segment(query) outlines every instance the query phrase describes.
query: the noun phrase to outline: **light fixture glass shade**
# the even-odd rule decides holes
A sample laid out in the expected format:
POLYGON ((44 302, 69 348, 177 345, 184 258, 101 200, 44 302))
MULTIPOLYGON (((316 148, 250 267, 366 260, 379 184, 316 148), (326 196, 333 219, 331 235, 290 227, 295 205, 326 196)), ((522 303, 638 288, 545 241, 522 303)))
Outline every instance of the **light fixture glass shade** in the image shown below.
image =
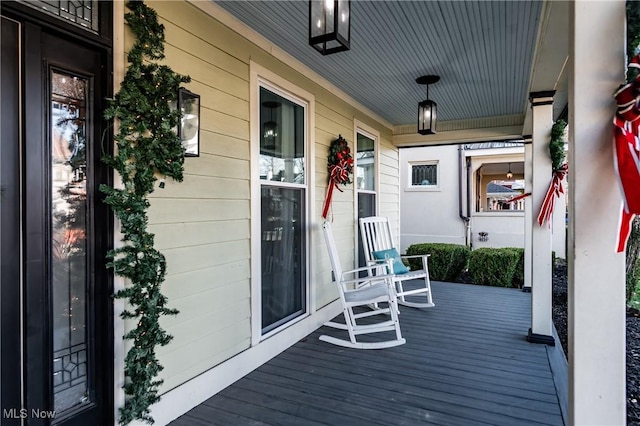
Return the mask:
POLYGON ((309 44, 324 55, 349 50, 350 46, 350 0, 309 0, 309 44))
POLYGON ((419 103, 418 124, 418 133, 424 135, 437 133, 436 132, 437 103, 428 99, 419 103))
POLYGON ((511 179, 513 178, 513 174, 510 168, 510 162, 509 164, 509 168, 507 173, 506 176, 507 179, 511 179))
POLYGON ((276 139, 278 135, 278 126, 277 122, 273 121, 268 121, 263 124, 263 129, 264 149, 275 149, 276 143, 276 139))

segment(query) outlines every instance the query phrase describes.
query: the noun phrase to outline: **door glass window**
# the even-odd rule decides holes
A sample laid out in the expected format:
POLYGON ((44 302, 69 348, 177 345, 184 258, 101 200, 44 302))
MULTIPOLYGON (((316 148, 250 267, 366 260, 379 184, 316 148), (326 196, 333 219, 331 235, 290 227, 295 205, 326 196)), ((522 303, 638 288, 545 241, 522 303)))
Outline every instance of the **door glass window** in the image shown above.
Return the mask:
POLYGON ((76 24, 93 32, 98 32, 98 0, 28 0, 22 2, 32 7, 37 8, 66 21, 76 24))
POLYGON ((261 290, 262 331, 264 334, 282 325, 306 312, 306 214, 305 143, 305 107, 263 87, 260 90, 260 150, 259 169, 261 189, 261 290))
POLYGON ((53 389, 55 411, 60 412, 88 401, 87 364, 87 282, 88 278, 87 257, 88 216, 86 183, 87 179, 87 130, 88 80, 62 72, 52 71, 51 76, 50 112, 51 122, 50 136, 51 150, 51 180, 52 184, 51 203, 51 241, 53 354, 53 389))

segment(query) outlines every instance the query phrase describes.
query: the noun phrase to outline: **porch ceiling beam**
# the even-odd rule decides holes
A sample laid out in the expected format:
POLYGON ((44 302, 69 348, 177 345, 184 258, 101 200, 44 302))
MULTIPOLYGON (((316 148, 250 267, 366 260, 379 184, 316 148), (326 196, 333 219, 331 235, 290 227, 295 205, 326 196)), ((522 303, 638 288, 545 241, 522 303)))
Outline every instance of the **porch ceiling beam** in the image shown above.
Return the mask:
POLYGON ((522 139, 522 125, 483 128, 459 130, 444 132, 439 132, 433 135, 407 134, 393 136, 393 142, 396 147, 404 147, 434 146, 445 145, 453 145, 476 142, 497 141, 522 139))
MULTIPOLYGON (((555 90, 553 118, 556 119, 567 104, 568 92, 567 66, 568 62, 568 46, 569 2, 559 1, 546 1, 543 7, 530 79, 530 92, 538 92, 546 90, 555 90)), ((524 106, 525 114, 523 129, 523 134, 532 134, 532 112, 527 100, 524 106)))

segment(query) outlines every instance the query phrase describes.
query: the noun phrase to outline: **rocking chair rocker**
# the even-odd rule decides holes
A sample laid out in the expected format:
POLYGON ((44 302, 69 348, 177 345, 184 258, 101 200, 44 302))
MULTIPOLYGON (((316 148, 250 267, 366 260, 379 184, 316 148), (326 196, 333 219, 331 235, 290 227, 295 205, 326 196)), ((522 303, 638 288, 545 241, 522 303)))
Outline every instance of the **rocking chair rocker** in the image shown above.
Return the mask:
POLYGON ((394 263, 392 271, 394 272, 393 279, 397 289, 398 304, 416 308, 427 308, 435 306, 433 302, 428 267, 428 255, 400 256, 394 246, 388 218, 384 217, 368 217, 360 219, 360 228, 364 254, 368 265, 378 265, 382 262, 392 259, 394 263), (416 270, 408 270, 402 263, 401 259, 422 258, 422 269, 416 270), (416 289, 404 290, 403 285, 404 280, 422 279, 425 283, 416 289), (426 296, 424 301, 407 300, 405 296, 426 296))
POLYGON ((398 308, 395 290, 391 274, 375 275, 376 271, 382 269, 379 265, 352 270, 342 271, 333 237, 329 223, 323 223, 323 229, 324 235, 342 306, 345 323, 330 321, 324 324, 325 326, 348 331, 349 340, 342 339, 322 334, 318 339, 332 344, 355 349, 379 349, 392 347, 404 344, 406 340, 402 337, 398 317, 398 308), (356 336, 382 332, 395 332, 395 339, 380 341, 359 341, 356 336), (353 307, 366 306, 387 302, 386 306, 376 310, 368 310, 355 314, 353 307), (364 324, 359 320, 378 315, 382 315, 383 320, 376 322, 368 321, 364 324), (360 271, 370 272, 370 276, 358 277, 360 271))

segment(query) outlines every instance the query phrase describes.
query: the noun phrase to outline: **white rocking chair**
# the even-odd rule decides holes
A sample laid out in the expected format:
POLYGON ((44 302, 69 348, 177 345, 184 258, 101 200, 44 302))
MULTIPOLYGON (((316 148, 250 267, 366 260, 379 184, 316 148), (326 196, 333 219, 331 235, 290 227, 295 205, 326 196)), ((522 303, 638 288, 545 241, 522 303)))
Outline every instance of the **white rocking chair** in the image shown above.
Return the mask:
MULTIPOLYGON (((422 258, 422 269, 418 270, 411 270, 403 274, 394 273, 393 280, 396 285, 397 295, 399 304, 411 307, 420 308, 427 308, 435 306, 433 302, 428 267, 428 254, 424 255, 400 256, 393 261, 402 263, 401 259, 416 258, 422 258), (422 279, 425 283, 416 289, 404 290, 403 285, 403 281, 416 279, 422 279), (424 301, 407 300, 405 296, 425 296, 424 301)), ((364 254, 368 266, 379 264, 387 260, 388 256, 382 259, 377 259, 375 256, 376 252, 381 252, 394 249, 394 245, 389 223, 387 217, 375 217, 360 218, 360 228, 364 254)))
POLYGON ((355 349, 379 349, 397 346, 407 342, 402 337, 398 317, 398 308, 395 290, 391 275, 374 275, 377 270, 383 269, 379 265, 346 271, 342 271, 333 237, 329 223, 323 223, 323 229, 324 235, 342 306, 345 323, 330 321, 324 324, 325 326, 348 331, 349 340, 342 339, 322 334, 318 339, 332 344, 355 349), (368 342, 358 341, 357 336, 364 334, 379 333, 380 332, 395 332, 395 338, 390 340, 368 342), (353 307, 368 306, 386 302, 387 306, 374 311, 368 310, 355 314, 353 307), (368 321, 365 325, 357 320, 382 314, 382 319, 375 323, 368 321), (372 276, 358 277, 360 271, 370 272, 372 276))

